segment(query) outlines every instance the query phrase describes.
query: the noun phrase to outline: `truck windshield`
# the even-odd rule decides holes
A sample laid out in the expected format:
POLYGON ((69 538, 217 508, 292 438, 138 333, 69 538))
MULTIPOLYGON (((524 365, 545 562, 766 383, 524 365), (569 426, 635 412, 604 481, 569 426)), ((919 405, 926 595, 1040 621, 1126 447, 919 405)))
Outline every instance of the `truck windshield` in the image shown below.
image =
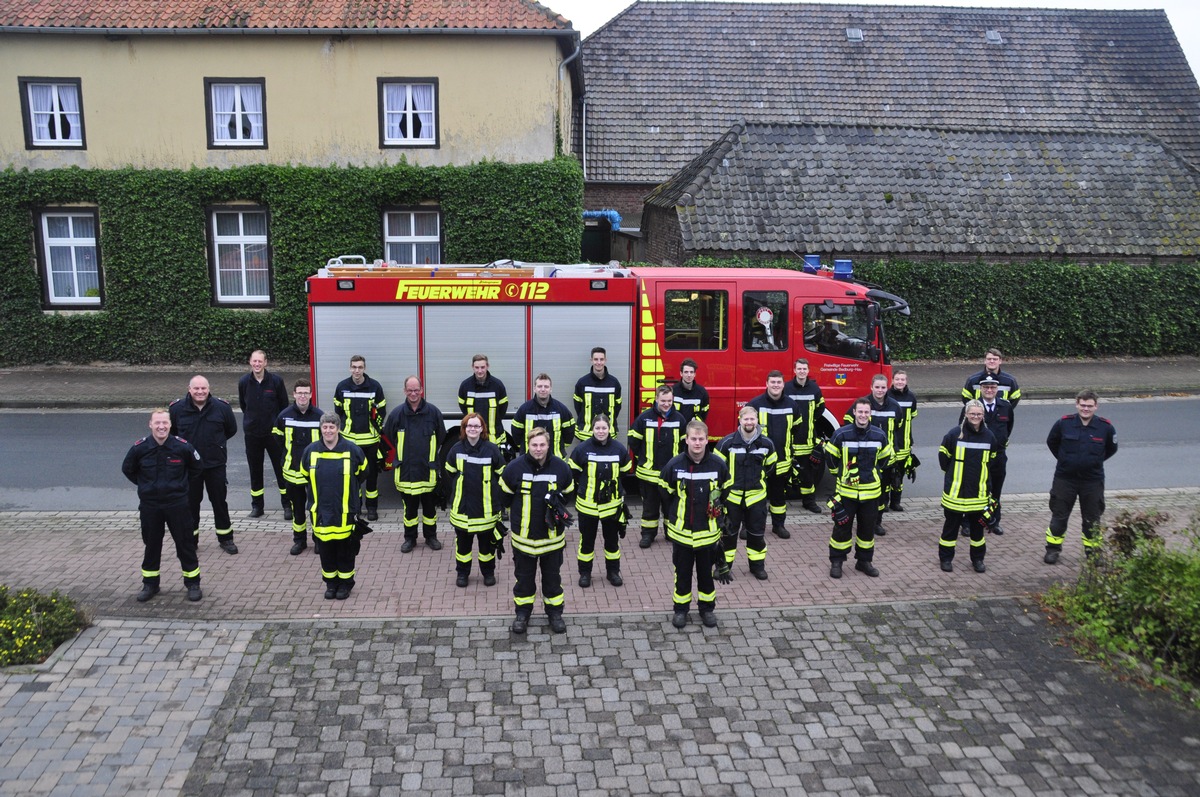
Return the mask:
POLYGON ((865 307, 854 305, 835 305, 831 308, 822 304, 805 304, 804 309, 804 345, 807 350, 835 357, 865 361, 869 360, 869 325, 865 307))

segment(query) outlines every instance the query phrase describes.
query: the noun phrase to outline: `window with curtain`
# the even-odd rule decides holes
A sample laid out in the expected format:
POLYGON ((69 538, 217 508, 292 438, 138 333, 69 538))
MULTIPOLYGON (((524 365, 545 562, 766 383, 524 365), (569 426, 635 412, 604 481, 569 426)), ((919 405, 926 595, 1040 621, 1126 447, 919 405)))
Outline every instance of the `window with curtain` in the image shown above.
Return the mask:
POLYGON ((97 242, 97 214, 94 209, 43 211, 39 217, 39 229, 41 241, 40 256, 45 287, 44 294, 47 306, 99 306, 101 302, 101 275, 97 242))
POLYGON ((399 264, 420 265, 441 264, 440 213, 435 209, 429 210, 389 211, 384 214, 384 230, 386 259, 399 264))
POLYGON ((385 147, 392 146, 437 146, 437 82, 429 79, 424 80, 380 79, 380 103, 381 145, 385 147))
POLYGON ((215 297, 218 303, 269 303, 271 299, 271 278, 269 252, 267 211, 260 209, 221 208, 211 211, 212 250, 215 297))
POLYGON ((265 81, 260 79, 234 82, 206 79, 207 93, 206 99, 209 112, 209 147, 264 147, 266 143, 266 130, 264 104, 265 81))
POLYGON ((84 134, 81 95, 81 83, 79 79, 31 79, 21 78, 20 82, 22 91, 22 105, 27 147, 84 148, 84 134))

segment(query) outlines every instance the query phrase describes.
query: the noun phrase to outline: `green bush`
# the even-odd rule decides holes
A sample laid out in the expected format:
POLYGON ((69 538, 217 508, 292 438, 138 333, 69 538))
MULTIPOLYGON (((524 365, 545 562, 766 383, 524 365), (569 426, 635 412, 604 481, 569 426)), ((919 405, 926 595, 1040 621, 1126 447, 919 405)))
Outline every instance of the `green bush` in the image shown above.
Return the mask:
POLYGON ((60 645, 91 625, 75 602, 54 591, 47 596, 29 588, 12 594, 8 586, 0 585, 0 666, 41 663, 60 645))
POLYGON ((1169 547, 1155 529, 1169 518, 1163 514, 1121 512, 1115 519, 1104 547, 1087 562, 1075 584, 1053 588, 1046 596, 1047 603, 1060 610, 1074 627, 1075 639, 1104 658, 1112 654, 1124 654, 1146 663, 1154 672, 1200 685, 1200 534, 1185 532, 1186 546, 1181 549, 1169 547))
POLYGON ((485 162, 464 166, 416 167, 406 163, 376 167, 313 167, 264 165, 183 170, 91 169, 0 170, 0 364, 106 361, 157 363, 202 361, 241 362, 253 348, 266 348, 274 359, 304 362, 308 356, 305 280, 334 255, 359 254, 370 260, 383 257, 382 216, 384 209, 434 202, 442 209, 443 259, 449 263, 484 263, 503 258, 549 262, 574 262, 579 258, 582 235, 582 173, 575 159, 564 157, 532 165, 485 162), (34 239, 35 214, 43 208, 82 203, 99 208, 100 260, 104 278, 104 309, 75 313, 43 313, 34 239), (207 236, 207 207, 234 202, 251 202, 268 208, 275 306, 268 310, 213 307, 207 236))
MULTIPOLYGON (((998 346, 1010 357, 1070 357, 1200 355, 1200 263, 1141 266, 1116 263, 1089 265, 1044 262, 1008 264, 885 262, 855 262, 856 278, 908 300, 913 312, 909 318, 887 315, 885 322, 893 357, 900 360, 963 358, 975 359, 989 346, 998 346)), ((802 261, 696 258, 687 265, 720 267, 743 266, 802 268, 802 261)))

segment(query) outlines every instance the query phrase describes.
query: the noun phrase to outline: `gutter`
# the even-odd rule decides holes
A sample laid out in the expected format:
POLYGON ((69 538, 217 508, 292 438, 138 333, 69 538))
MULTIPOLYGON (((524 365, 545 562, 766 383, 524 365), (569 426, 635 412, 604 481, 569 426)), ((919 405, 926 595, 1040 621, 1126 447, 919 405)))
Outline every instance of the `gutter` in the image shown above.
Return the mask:
MULTIPOLYGON (((428 28, 251 28, 229 27, 165 28, 91 27, 68 26, 60 27, 39 27, 0 25, 0 33, 54 35, 92 35, 114 37, 138 35, 227 35, 260 36, 322 35, 327 36, 412 35, 455 35, 542 36, 561 37, 565 35, 576 36, 575 30, 557 29, 428 28)), ((568 62, 578 55, 578 46, 576 55, 569 57, 568 62)))

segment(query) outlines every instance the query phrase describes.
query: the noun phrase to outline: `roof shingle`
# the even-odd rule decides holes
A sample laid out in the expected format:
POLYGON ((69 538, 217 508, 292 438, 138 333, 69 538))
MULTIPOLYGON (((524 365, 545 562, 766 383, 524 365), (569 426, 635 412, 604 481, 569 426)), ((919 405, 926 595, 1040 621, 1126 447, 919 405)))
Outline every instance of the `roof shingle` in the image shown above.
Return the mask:
POLYGON ((363 30, 402 29, 572 30, 570 21, 534 0, 13 0, 0 5, 0 25, 15 28, 86 28, 142 30, 171 29, 237 29, 241 30, 300 29, 359 29, 363 30))
POLYGON ((583 63, 588 86, 586 155, 588 182, 657 183, 667 179, 739 119, 788 122, 1063 130, 1089 129, 1152 134, 1194 164, 1200 164, 1200 90, 1163 11, 1109 11, 955 8, 715 2, 643 2, 633 5, 583 42, 583 63), (864 41, 847 41, 846 28, 861 28, 864 41), (989 44, 985 33, 998 30, 1004 44, 989 44))
POLYGON ((1151 138, 1137 135, 825 125, 738 123, 646 199, 649 206, 676 209, 686 249, 769 253, 848 252, 998 256, 1059 254, 1194 257, 1200 255, 1200 172, 1151 138))

